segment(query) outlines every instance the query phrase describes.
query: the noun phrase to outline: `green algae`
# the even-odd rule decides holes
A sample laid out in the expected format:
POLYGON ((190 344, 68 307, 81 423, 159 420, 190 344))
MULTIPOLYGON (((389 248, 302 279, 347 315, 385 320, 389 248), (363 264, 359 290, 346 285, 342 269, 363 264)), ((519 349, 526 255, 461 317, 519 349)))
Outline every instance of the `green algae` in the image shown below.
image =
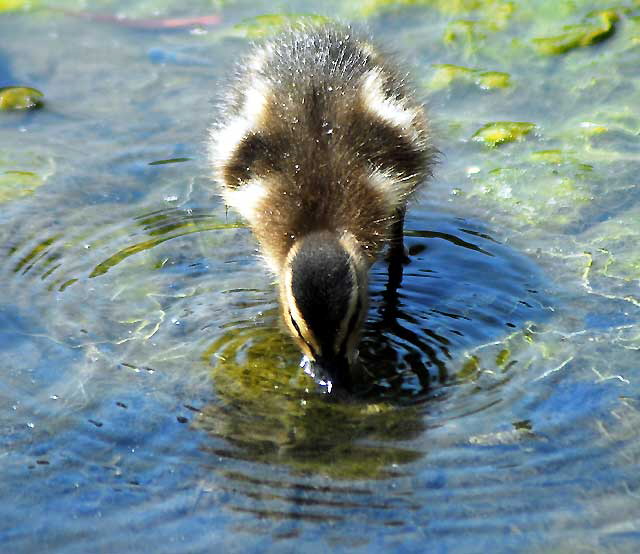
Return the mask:
POLYGON ((585 174, 593 171, 594 167, 590 164, 582 163, 574 151, 566 151, 559 149, 551 149, 549 150, 541 150, 532 152, 529 157, 529 160, 534 163, 541 163, 549 165, 562 166, 566 166, 573 169, 573 175, 583 179, 585 174))
POLYGON ((357 0, 345 4, 346 14, 350 17, 375 17, 387 13, 417 12, 438 13, 447 21, 445 28, 434 31, 438 33, 444 45, 453 50, 461 48, 466 59, 475 55, 487 45, 489 37, 507 28, 516 12, 517 7, 515 2, 499 0, 459 0, 452 2, 441 0, 357 0))
POLYGON ((456 378, 461 381, 472 381, 476 379, 479 374, 480 370, 480 364, 479 359, 475 356, 469 356, 462 365, 456 374, 456 378))
POLYGON ((476 70, 467 67, 450 64, 435 64, 431 67, 434 67, 435 71, 430 83, 431 88, 436 90, 444 88, 449 86, 456 81, 467 81, 473 79, 476 73, 476 70))
POLYGON ((537 126, 533 123, 527 122, 518 122, 502 121, 487 123, 472 135, 472 140, 483 143, 491 147, 494 147, 506 143, 521 140, 529 134, 537 126))
POLYGON ((0 87, 0 111, 23 110, 35 109, 42 106, 44 97, 43 93, 36 89, 30 87, 16 86, 8 86, 6 87, 0 87))
POLYGON ((496 357, 496 365, 504 370, 508 365, 511 355, 511 353, 507 347, 498 353, 496 357))
POLYGON ((55 166, 52 160, 40 154, 28 151, 17 151, 8 149, 0 153, 0 204, 19 199, 33 194, 55 172, 55 166))
POLYGON ((32 194, 36 189, 42 185, 44 181, 41 176, 36 173, 27 171, 14 171, 10 170, 0 173, 0 204, 25 196, 32 194))
POLYGON ((0 13, 13 11, 30 9, 34 3, 29 0, 0 0, 0 13))
POLYGON ((609 38, 614 34, 619 17, 618 13, 614 9, 598 10, 590 14, 586 17, 583 23, 564 27, 564 33, 553 37, 538 38, 534 39, 534 43, 539 52, 546 55, 556 55, 563 54, 577 48, 581 48, 593 45, 603 41, 609 38))
POLYGON ((308 25, 319 25, 331 22, 330 18, 321 15, 311 14, 265 14, 246 19, 234 26, 235 30, 250 39, 258 39, 267 37, 277 33, 287 28, 301 28, 308 25))
POLYGON ((363 16, 370 17, 387 12, 400 10, 413 7, 427 9, 432 9, 447 15, 464 15, 480 13, 497 26, 502 26, 515 10, 515 2, 500 0, 457 0, 453 1, 443 0, 355 0, 347 3, 351 10, 363 16))
MULTIPOLYGON (((640 250, 638 246, 638 239, 640 235, 640 207, 634 205, 633 207, 602 222, 586 232, 581 238, 585 245, 589 245, 592 253, 592 262, 589 268, 590 277, 597 275, 605 278, 630 282, 635 281, 640 283, 640 250)), ((640 294, 636 295, 640 300, 640 294)))
POLYGON ((567 169, 559 173, 553 166, 535 171, 535 182, 531 182, 532 170, 524 168, 510 167, 492 169, 487 174, 481 173, 472 176, 473 187, 469 193, 470 197, 492 205, 496 211, 507 213, 520 225, 550 225, 554 227, 566 225, 580 217, 581 210, 588 206, 593 199, 589 185, 580 169, 570 165, 567 169))
POLYGON ((494 375, 505 375, 518 361, 513 358, 513 354, 510 348, 508 337, 496 343, 503 348, 495 350, 495 357, 492 361, 490 358, 486 360, 480 357, 475 353, 468 353, 460 368, 455 375, 457 381, 462 382, 477 382, 488 373, 494 375))
POLYGON ((451 22, 447 27, 443 36, 443 42, 447 45, 460 45, 464 47, 469 51, 473 49, 477 49, 478 45, 487 35, 487 28, 483 21, 458 19, 451 22))
POLYGON ((448 87, 455 82, 471 82, 481 88, 486 90, 507 88, 511 86, 510 74, 496 71, 487 71, 449 64, 434 64, 435 72, 429 84, 430 89, 436 90, 448 87))
POLYGON ((507 88, 511 85, 510 76, 507 72, 489 71, 485 71, 478 74, 476 82, 480 88, 487 89, 507 88))
POLYGON ((184 221, 162 229, 158 229, 154 234, 161 235, 126 247, 113 254, 105 260, 96 265, 89 275, 90 279, 91 278, 103 275, 127 258, 135 254, 149 250, 169 240, 195 233, 200 233, 204 231, 209 231, 230 229, 237 228, 238 224, 221 224, 217 223, 209 224, 201 224, 197 222, 189 221, 184 221))
POLYGON ((474 435, 468 438, 471 444, 487 447, 518 444, 519 443, 538 438, 536 436, 527 425, 520 422, 515 422, 512 429, 474 435))
POLYGON ((566 158, 562 150, 558 149, 553 149, 549 150, 544 150, 533 152, 531 155, 531 160, 535 162, 540 161, 547 163, 552 164, 558 165, 564 162, 566 158))

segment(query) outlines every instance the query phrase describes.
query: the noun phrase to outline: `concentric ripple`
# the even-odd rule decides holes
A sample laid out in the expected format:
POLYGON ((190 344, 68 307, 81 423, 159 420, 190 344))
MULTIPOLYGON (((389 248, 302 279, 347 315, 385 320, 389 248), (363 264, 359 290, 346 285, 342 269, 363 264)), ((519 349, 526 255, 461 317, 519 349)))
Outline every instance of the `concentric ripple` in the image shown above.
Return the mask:
MULTIPOLYGON (((640 459, 639 448, 631 443, 637 407, 614 379, 601 385, 562 384, 555 377, 575 364, 588 363, 595 344, 584 334, 571 340, 545 329, 553 310, 545 279, 530 260, 491 238, 490 232, 477 223, 445 215, 422 214, 409 222, 406 242, 410 259, 399 274, 382 259, 372 270, 370 310, 363 341, 360 395, 347 400, 320 393, 298 366, 300 355, 280 327, 275 290, 254 256, 250 233, 215 210, 164 208, 123 210, 115 222, 93 207, 42 226, 15 227, 4 248, 3 277, 14 307, 0 312, 5 332, 3 396, 14 408, 3 424, 4 438, 12 453, 3 459, 4 474, 20 481, 33 476, 17 509, 35 505, 62 515, 82 509, 78 524, 65 525, 52 515, 58 539, 81 553, 96 538, 84 531, 85 518, 100 518, 104 528, 114 530, 97 541, 105 552, 129 547, 122 538, 153 526, 158 538, 145 541, 158 552, 197 551, 220 541, 209 532, 192 534, 196 520, 213 529, 231 529, 256 552, 264 538, 312 547, 319 532, 331 543, 369 549, 425 533, 451 545, 472 551, 501 544, 542 544, 550 526, 569 540, 587 516, 597 527, 626 530, 630 526, 590 507, 640 490, 632 465, 640 459), (165 540, 177 532, 190 537, 180 549, 165 540), (619 464, 611 467, 611 437, 619 443, 619 464), (616 476, 615 490, 602 486, 608 473, 616 476), (119 508, 99 516, 106 504, 119 508), (582 360, 574 355, 579 340, 582 360), (580 503, 587 490, 590 504, 580 503)), ((12 523, 12 544, 27 544, 31 526, 5 514, 12 523)), ((611 540, 624 545, 625 536, 612 533, 611 540)))
MULTIPOLYGON (((478 223, 446 215, 418 213, 409 221, 406 240, 410 261, 399 270, 382 259, 372 270, 370 311, 362 344, 359 394, 350 400, 320 393, 298 366, 300 355, 280 327, 274 284, 255 258, 251 234, 216 208, 136 207, 120 209, 116 220, 101 206, 59 214, 41 225, 16 225, 4 242, 2 272, 7 300, 0 316, 4 330, 3 360, 11 370, 3 375, 2 398, 14 408, 3 424, 4 440, 13 452, 2 460, 5 474, 17 480, 35 476, 24 490, 24 511, 35 503, 61 514, 83 509, 78 525, 52 524, 68 530, 55 536, 80 552, 96 542, 83 529, 85 518, 96 518, 105 504, 119 507, 98 517, 113 532, 98 539, 103 551, 125 548, 122 536, 151 526, 159 531, 153 545, 157 552, 193 551, 219 540, 204 532, 185 542, 184 549, 169 547, 165 539, 179 530, 187 536, 197 520, 215 529, 232 529, 257 551, 263 538, 311 546, 320 532, 333 544, 372 548, 424 532, 458 548, 463 531, 467 551, 508 543, 542 544, 549 526, 568 539, 581 527, 580 517, 590 517, 596 527, 612 529, 611 540, 623 545, 630 520, 616 521, 592 507, 640 490, 632 465, 640 459, 639 449, 631 441, 637 406, 615 379, 600 385, 563 384, 555 378, 576 364, 588 363, 596 344, 585 334, 571 339, 548 331, 545 324, 556 311, 544 277, 530 260, 492 238, 490 231, 478 223), (611 437, 618 441, 620 463, 611 468, 611 437), (602 485, 608 473, 616 477, 615 491, 602 485), (565 499, 560 510, 555 504, 558 493, 565 499), (579 503, 588 489, 589 504, 579 503)), ((13 545, 29 540, 30 526, 8 517, 13 545)))
MULTIPOLYGON (((145 210, 114 206, 111 213, 103 206, 89 206, 82 209, 60 210, 46 222, 16 219, 3 238, 1 274, 5 299, 1 309, 6 348, 1 353, 9 369, 4 372, 2 392, 14 406, 16 419, 26 426, 38 414, 47 417, 50 424, 78 410, 87 410, 107 391, 115 392, 126 386, 133 370, 151 374, 173 360, 190 357, 191 346, 180 338, 190 332, 192 339, 225 309, 224 281, 210 282, 210 271, 224 265, 230 277, 235 262, 224 245, 234 234, 248 235, 242 227, 211 211, 183 208, 165 208, 145 210), (202 316, 194 331, 182 323, 186 313, 202 316), (114 366, 126 369, 113 375, 114 366)), ((194 383, 201 378, 191 374, 194 383)))
POLYGON ((144 213, 118 208, 118 219, 114 222, 105 206, 65 214, 60 218, 37 225, 25 220, 26 233, 16 224, 3 244, 3 280, 17 306, 38 307, 43 319, 67 328, 57 338, 85 343, 92 337, 97 341, 126 340, 133 328, 142 333, 151 333, 163 312, 161 298, 193 294, 202 277, 207 274, 213 261, 206 254, 211 251, 223 252, 230 233, 241 228, 238 224, 226 222, 218 216, 204 210, 165 208, 144 213), (112 279, 106 275, 110 272, 118 272, 112 279), (184 278, 177 282, 178 273, 184 278))

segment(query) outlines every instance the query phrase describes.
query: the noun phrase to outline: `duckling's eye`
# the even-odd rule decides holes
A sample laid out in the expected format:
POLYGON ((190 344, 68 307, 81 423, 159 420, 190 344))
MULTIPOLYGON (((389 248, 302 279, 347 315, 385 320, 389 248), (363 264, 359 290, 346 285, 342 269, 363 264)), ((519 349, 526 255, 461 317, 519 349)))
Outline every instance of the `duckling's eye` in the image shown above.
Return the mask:
POLYGON ((261 134, 251 133, 240 142, 230 158, 225 168, 225 178, 227 185, 232 187, 243 183, 249 180, 252 174, 255 174, 258 164, 267 164, 271 167, 274 163, 271 142, 261 134))
POLYGON ((314 349, 304 337, 302 334, 300 329, 297 323, 293 317, 290 311, 289 312, 289 317, 292 325, 299 337, 305 344, 309 349, 311 353, 314 358, 317 358, 317 354, 314 349))
POLYGON ((411 140, 397 129, 382 121, 371 120, 367 132, 367 142, 361 149, 367 158, 367 162, 374 167, 380 167, 384 169, 391 169, 402 174, 412 175, 420 171, 424 160, 424 152, 411 140))

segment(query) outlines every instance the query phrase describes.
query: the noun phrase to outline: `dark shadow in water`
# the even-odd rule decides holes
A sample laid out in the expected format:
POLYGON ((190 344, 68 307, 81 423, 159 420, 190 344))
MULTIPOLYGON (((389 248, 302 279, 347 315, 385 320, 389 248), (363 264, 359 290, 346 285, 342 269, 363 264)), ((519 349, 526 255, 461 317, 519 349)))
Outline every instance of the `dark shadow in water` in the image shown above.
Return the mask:
MULTIPOLYGON (((376 365, 375 374, 365 372, 364 378, 365 386, 370 386, 366 395, 402 397, 402 374, 398 371, 402 362, 388 335, 394 336, 405 343, 414 345, 416 348, 407 354, 406 359, 419 383, 419 393, 429 392, 431 385, 431 375, 427 366, 423 361, 425 356, 438 370, 438 376, 443 383, 446 379, 447 373, 445 362, 438 357, 438 352, 416 332, 402 325, 400 321, 410 316, 402 312, 400 290, 404 273, 404 262, 397 258, 392 258, 387 264, 388 281, 380 293, 380 303, 377 309, 378 318, 373 325, 369 325, 361 344, 363 367, 373 366, 375 361, 386 360, 385 366, 376 365), (381 387, 375 383, 384 374, 390 390, 381 387)), ((446 358, 451 357, 447 349, 449 341, 426 329, 422 331, 441 345, 442 353, 446 358)))
POLYGON ((495 240, 478 223, 435 215, 422 219, 430 227, 425 230, 408 229, 404 241, 409 253, 409 263, 405 265, 378 263, 373 268, 371 289, 372 307, 361 345, 363 374, 361 378, 367 397, 387 398, 395 402, 418 401, 430 392, 434 385, 450 382, 458 367, 449 367, 456 352, 492 340, 497 340, 530 321, 540 322, 550 316, 549 300, 542 291, 546 288, 545 278, 532 261, 495 240))

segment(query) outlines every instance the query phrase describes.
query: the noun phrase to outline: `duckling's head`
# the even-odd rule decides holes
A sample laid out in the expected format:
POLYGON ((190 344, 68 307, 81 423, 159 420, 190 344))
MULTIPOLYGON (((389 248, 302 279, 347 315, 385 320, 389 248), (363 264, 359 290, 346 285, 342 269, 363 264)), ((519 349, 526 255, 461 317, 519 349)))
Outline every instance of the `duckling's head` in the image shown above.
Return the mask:
POLYGON ((283 317, 291 334, 298 344, 302 352, 311 363, 315 374, 331 382, 334 387, 351 389, 350 369, 357 357, 357 349, 367 306, 367 263, 359 252, 359 248, 353 237, 346 235, 341 237, 326 230, 309 234, 295 241, 287 256, 282 271, 280 292, 283 317))

